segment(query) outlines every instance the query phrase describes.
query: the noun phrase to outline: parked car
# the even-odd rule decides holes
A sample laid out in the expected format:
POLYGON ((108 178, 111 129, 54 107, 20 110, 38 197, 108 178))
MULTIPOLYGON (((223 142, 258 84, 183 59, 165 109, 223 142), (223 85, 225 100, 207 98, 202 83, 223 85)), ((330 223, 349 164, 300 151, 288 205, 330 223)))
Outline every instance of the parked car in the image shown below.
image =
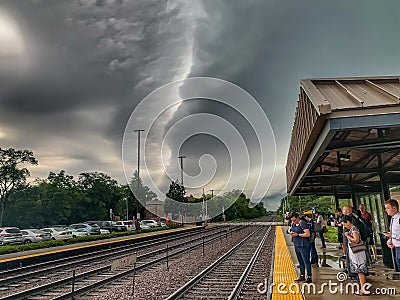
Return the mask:
POLYGON ((60 227, 46 227, 48 228, 43 228, 41 229, 42 231, 50 233, 53 240, 64 240, 69 239, 73 237, 72 232, 67 229, 68 228, 60 227))
POLYGON ((70 232, 71 232, 72 236, 72 238, 74 238, 82 236, 89 236, 90 234, 90 233, 83 229, 77 229, 70 227, 65 228, 70 232))
POLYGON ((13 244, 22 244, 24 240, 22 236, 22 234, 18 228, 14 227, 3 227, 5 228, 0 228, 0 245, 13 244))
POLYGON ((92 225, 96 225, 103 229, 109 230, 110 232, 114 232, 118 231, 119 232, 123 231, 127 231, 127 229, 125 225, 119 225, 115 223, 117 222, 107 221, 87 221, 86 224, 92 225))
POLYGON ((78 224, 73 224, 68 227, 74 229, 81 231, 85 231, 92 235, 96 235, 100 234, 100 228, 97 224, 93 223, 90 225, 86 223, 76 223, 78 224))
POLYGON ((123 226, 125 227, 127 231, 134 231, 135 229, 134 223, 131 221, 116 221, 115 224, 119 226, 123 226))
POLYGON ((140 221, 140 228, 143 229, 147 229, 152 228, 144 222, 142 221, 140 221))
POLYGON ((152 228, 154 228, 159 226, 157 222, 158 221, 152 220, 142 220, 141 223, 141 227, 143 223, 144 224, 152 228))
POLYGON ((23 238, 23 242, 24 244, 28 243, 45 241, 52 240, 52 237, 50 233, 37 229, 23 229, 21 231, 23 238))

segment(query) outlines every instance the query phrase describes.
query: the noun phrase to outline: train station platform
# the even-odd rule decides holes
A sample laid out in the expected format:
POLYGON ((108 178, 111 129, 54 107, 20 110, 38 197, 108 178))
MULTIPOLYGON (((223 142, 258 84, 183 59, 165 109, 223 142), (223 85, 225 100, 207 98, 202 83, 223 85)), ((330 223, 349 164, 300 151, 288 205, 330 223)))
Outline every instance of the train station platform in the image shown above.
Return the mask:
POLYGON ((299 276, 298 262, 294 250, 290 235, 286 234, 287 227, 282 226, 278 226, 276 232, 276 238, 274 254, 274 263, 271 300, 279 300, 283 299, 292 300, 302 299, 307 300, 331 300, 340 297, 346 297, 346 300, 367 299, 383 299, 387 300, 396 299, 400 299, 400 280, 393 280, 394 270, 384 266, 382 262, 382 258, 378 255, 378 263, 373 264, 369 270, 369 276, 367 276, 367 282, 371 284, 369 289, 371 296, 363 296, 355 295, 354 292, 358 287, 358 283, 348 278, 346 273, 343 272, 344 264, 343 260, 340 258, 342 254, 341 250, 337 249, 338 243, 326 243, 326 249, 321 249, 321 242, 317 237, 316 242, 316 246, 319 258, 319 265, 312 267, 312 273, 313 284, 307 285, 294 283, 294 279, 299 276))

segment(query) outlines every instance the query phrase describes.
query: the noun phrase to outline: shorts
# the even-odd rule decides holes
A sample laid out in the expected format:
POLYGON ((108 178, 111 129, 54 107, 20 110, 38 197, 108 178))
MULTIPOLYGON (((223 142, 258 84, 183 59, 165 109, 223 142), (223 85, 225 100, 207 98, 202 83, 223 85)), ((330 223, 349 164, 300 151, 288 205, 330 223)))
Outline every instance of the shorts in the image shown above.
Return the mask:
POLYGON ((368 239, 368 244, 371 245, 375 245, 374 241, 374 237, 373 234, 371 234, 368 239))
POLYGON ((338 231, 338 241, 341 245, 343 242, 343 232, 338 231))

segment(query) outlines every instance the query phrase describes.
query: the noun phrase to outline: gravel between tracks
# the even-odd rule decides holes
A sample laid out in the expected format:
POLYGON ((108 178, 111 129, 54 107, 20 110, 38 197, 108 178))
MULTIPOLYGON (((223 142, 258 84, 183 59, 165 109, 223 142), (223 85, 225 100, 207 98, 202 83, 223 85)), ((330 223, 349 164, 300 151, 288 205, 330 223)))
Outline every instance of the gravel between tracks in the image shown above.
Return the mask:
MULTIPOLYGON (((164 299, 203 269, 208 266, 228 250, 237 244, 239 240, 246 236, 249 232, 242 231, 238 233, 218 240, 211 244, 206 245, 204 257, 202 248, 197 249, 172 260, 169 263, 169 271, 167 270, 166 263, 161 264, 155 267, 137 274, 135 280, 135 293, 132 297, 132 277, 121 280, 118 285, 112 284, 104 287, 95 292, 93 292, 89 295, 85 295, 80 299, 99 300, 104 299, 111 300, 116 299, 120 300, 129 299, 141 300, 156 299, 164 299)), ((273 235, 270 234, 269 241, 266 242, 266 245, 273 243, 273 235)))
MULTIPOLYGON (((40 276, 35 279, 31 279, 16 283, 11 289, 5 290, 0 290, 0 297, 7 296, 15 293, 21 291, 41 285, 47 283, 53 282, 67 277, 71 277, 73 267, 67 271, 63 270, 59 270, 54 272, 49 272, 40 276)), ((102 259, 98 261, 91 262, 88 264, 79 265, 75 267, 76 275, 101 267, 109 265, 112 258, 102 259)), ((139 253, 140 255, 145 254, 151 251, 155 251, 160 250, 165 248, 165 244, 163 245, 149 246, 148 248, 142 249, 139 253)), ((170 247, 193 239, 193 237, 183 237, 179 240, 168 243, 170 247)), ((204 233, 200 233, 199 237, 207 234, 204 233)), ((40 267, 37 268, 40 270, 40 267)))

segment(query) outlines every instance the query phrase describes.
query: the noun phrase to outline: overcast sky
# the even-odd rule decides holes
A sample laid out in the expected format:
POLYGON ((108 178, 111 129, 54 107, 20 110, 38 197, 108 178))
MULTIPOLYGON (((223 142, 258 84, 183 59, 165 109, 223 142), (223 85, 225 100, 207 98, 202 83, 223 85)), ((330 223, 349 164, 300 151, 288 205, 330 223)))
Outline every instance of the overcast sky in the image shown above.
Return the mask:
MULTIPOLYGON (((1 0, 0 6, 0 146, 33 150, 40 164, 31 168, 32 177, 46 178, 49 172, 64 169, 69 174, 76 175, 82 172, 99 171, 107 173, 121 183, 125 182, 122 159, 122 141, 129 120, 138 104, 150 93, 170 82, 198 76, 222 79, 241 87, 256 99, 271 124, 276 143, 276 162, 274 140, 268 138, 269 147, 263 147, 258 139, 256 119, 250 120, 228 105, 204 99, 184 100, 162 112, 156 101, 151 102, 137 119, 157 115, 157 120, 146 134, 147 163, 162 162, 170 171, 152 167, 150 177, 163 189, 170 179, 180 179, 177 155, 185 155, 184 169, 193 194, 199 197, 202 186, 207 190, 226 187, 225 182, 239 178, 232 170, 232 163, 242 168, 241 151, 246 147, 251 161, 249 177, 261 162, 260 150, 267 159, 262 164, 272 182, 265 180, 266 206, 275 209, 280 198, 286 194, 285 165, 301 78, 324 77, 400 75, 399 1, 341 1, 267 0, 253 1, 233 1, 87 0, 62 1, 46 0, 1 0), (225 127, 229 122, 243 138, 243 142, 233 142, 225 127), (217 136, 203 132, 198 117, 211 128, 221 128, 217 136), (164 139, 165 149, 157 144, 164 139), (198 176, 203 171, 207 174, 200 180, 198 176)), ((172 94, 181 101, 189 91, 184 83, 172 94)), ((136 141, 136 135, 128 130, 128 140, 136 141)), ((134 163, 136 152, 134 148, 128 162, 134 163)), ((141 175, 148 176, 143 164, 141 175)))

